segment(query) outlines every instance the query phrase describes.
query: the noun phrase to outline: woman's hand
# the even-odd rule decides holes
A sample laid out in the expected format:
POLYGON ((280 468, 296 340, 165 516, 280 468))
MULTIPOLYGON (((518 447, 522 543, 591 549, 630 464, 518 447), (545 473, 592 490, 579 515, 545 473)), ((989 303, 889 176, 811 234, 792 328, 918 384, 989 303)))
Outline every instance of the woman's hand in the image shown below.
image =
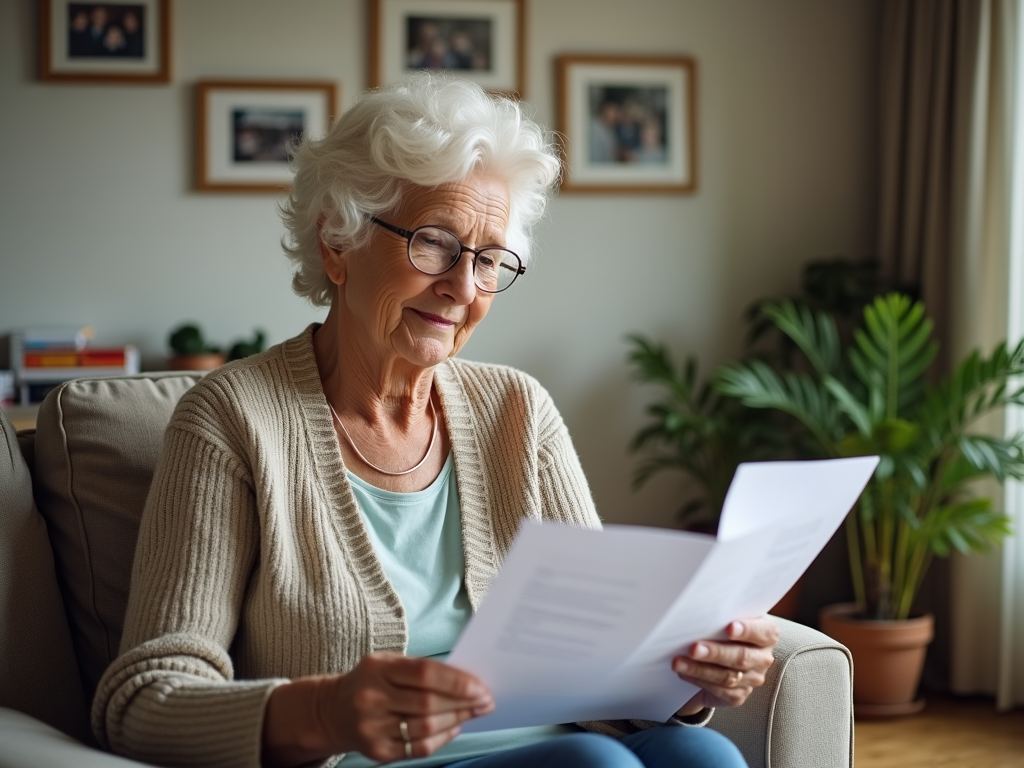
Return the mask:
POLYGON ((705 708, 741 705, 754 689, 764 683, 766 671, 773 662, 772 650, 780 637, 775 621, 766 616, 732 622, 726 629, 727 641, 702 640, 691 645, 685 654, 673 659, 673 669, 680 678, 702 688, 677 714, 683 716, 695 714, 705 708))
POLYGON ((431 754, 458 734, 463 721, 492 712, 494 704, 489 690, 474 676, 434 660, 404 656, 389 652, 368 654, 347 674, 295 680, 274 690, 267 704, 263 741, 265 762, 280 765, 296 765, 342 752, 357 751, 374 760, 385 762, 431 754), (404 722, 410 746, 408 752, 402 728, 404 722))

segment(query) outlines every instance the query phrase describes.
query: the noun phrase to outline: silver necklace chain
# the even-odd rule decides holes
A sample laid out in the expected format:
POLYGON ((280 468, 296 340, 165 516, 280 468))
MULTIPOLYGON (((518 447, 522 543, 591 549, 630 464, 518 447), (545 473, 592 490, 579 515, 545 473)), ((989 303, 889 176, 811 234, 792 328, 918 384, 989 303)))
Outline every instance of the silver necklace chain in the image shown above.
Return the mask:
POLYGON ((432 397, 429 402, 433 419, 431 438, 430 442, 423 457, 417 464, 410 468, 402 471, 389 471, 378 466, 367 459, 358 448, 350 434, 331 403, 327 402, 333 416, 340 428, 349 445, 362 462, 379 473, 390 476, 400 476, 409 474, 422 467, 431 453, 436 440, 438 421, 432 397))

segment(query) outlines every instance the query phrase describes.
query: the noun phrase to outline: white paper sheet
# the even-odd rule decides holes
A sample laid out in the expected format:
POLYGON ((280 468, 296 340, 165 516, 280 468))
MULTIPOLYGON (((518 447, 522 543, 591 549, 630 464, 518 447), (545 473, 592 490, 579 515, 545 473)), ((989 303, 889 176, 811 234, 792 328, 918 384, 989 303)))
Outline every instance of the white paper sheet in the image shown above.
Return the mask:
POLYGON ((877 466, 877 456, 810 462, 769 462, 740 465, 727 496, 717 537, 663 529, 611 525, 599 531, 556 524, 525 523, 479 611, 466 627, 447 662, 478 676, 489 686, 497 704, 494 714, 463 723, 463 732, 601 719, 667 719, 698 690, 672 673, 670 660, 680 649, 699 639, 719 637, 731 620, 764 614, 786 593, 831 538, 877 466))

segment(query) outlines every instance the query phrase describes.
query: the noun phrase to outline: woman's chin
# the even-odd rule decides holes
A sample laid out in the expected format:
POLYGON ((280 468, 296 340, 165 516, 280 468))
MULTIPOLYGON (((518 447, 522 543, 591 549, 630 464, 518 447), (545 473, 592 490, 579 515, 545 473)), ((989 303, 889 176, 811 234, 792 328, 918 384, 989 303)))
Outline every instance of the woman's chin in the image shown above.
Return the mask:
POLYGON ((412 346, 401 351, 402 357, 414 365, 426 368, 433 367, 441 363, 453 354, 454 347, 450 340, 444 341, 437 339, 419 339, 412 346))

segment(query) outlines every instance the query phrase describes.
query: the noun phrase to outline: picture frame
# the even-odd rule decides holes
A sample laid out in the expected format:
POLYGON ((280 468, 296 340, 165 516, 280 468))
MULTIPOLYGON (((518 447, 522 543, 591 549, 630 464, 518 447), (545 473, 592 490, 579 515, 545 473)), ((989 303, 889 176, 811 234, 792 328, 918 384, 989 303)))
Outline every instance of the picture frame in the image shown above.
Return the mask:
POLYGON ((160 84, 169 82, 171 75, 171 0, 131 0, 123 2, 70 2, 66 0, 39 0, 39 76, 42 81, 73 83, 95 83, 160 84))
POLYGON ((557 59, 558 98, 557 125, 564 156, 562 191, 589 193, 693 193, 697 188, 697 165, 696 62, 687 56, 634 56, 566 55, 557 59))
POLYGON ((288 144, 295 134, 324 136, 337 112, 337 86, 331 81, 282 81, 204 80, 196 83, 196 188, 201 191, 218 192, 283 192, 290 189, 293 175, 289 165, 288 144))
POLYGON ((409 73, 421 69, 447 70, 456 76, 475 81, 490 92, 522 99, 525 88, 525 52, 526 0, 369 0, 370 44, 369 79, 371 87, 396 82, 409 73))

